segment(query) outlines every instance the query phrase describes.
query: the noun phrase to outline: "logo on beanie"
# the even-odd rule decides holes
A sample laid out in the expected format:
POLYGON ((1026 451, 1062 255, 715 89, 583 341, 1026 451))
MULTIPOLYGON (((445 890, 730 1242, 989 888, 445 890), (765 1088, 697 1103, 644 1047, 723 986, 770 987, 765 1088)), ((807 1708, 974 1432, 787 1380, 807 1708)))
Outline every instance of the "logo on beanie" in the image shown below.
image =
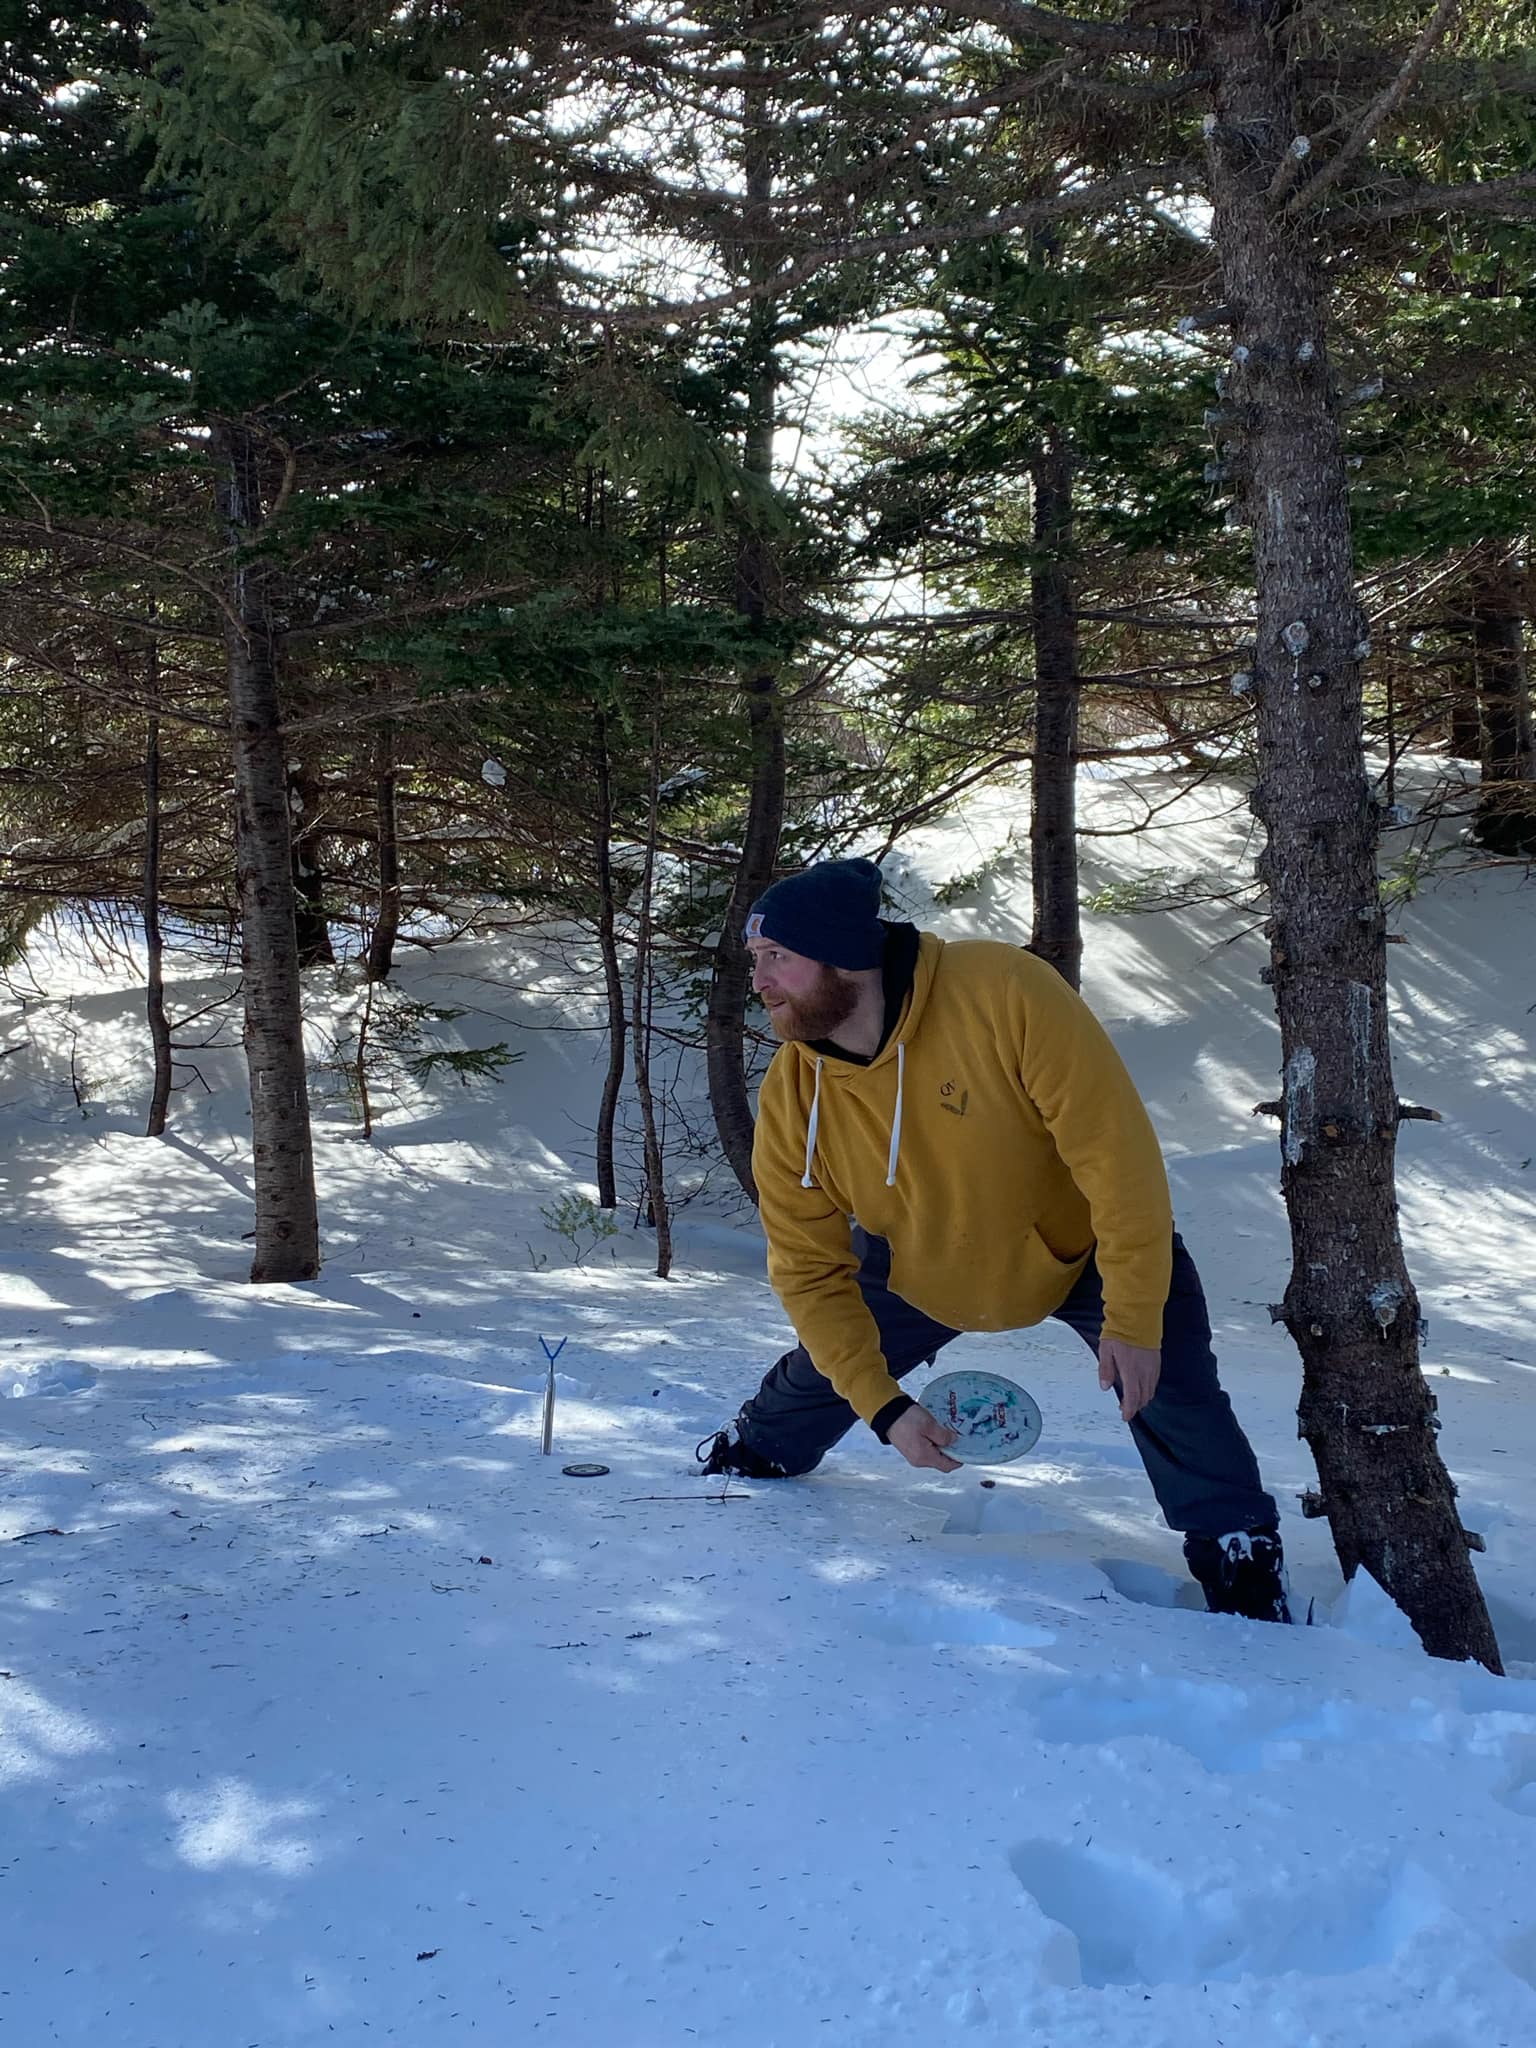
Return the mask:
POLYGON ((745 936, 749 939, 763 937, 763 915, 759 912, 753 912, 748 917, 745 929, 745 936))

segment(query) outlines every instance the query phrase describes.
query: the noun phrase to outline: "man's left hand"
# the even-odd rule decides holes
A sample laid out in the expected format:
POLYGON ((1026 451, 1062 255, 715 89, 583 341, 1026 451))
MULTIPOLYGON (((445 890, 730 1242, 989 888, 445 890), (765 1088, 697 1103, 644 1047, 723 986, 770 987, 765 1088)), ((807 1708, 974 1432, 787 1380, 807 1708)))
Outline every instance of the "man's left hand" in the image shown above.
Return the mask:
POLYGON ((1160 1351, 1136 1346, 1116 1338, 1103 1338, 1099 1348, 1099 1383, 1103 1390, 1119 1389, 1122 1418, 1128 1423, 1154 1397, 1160 1376, 1160 1351))

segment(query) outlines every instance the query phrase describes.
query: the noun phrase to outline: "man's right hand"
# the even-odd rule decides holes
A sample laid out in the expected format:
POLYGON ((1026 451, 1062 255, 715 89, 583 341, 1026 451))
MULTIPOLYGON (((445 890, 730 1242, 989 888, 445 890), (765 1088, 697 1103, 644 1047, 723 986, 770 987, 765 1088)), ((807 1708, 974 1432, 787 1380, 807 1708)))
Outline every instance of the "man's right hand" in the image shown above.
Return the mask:
POLYGON ((903 1412, 889 1427, 886 1433, 889 1443, 898 1449, 909 1464, 915 1467, 951 1471, 960 1469, 959 1462, 946 1455, 945 1447, 956 1440, 957 1433, 943 1424, 921 1405, 914 1405, 903 1412))

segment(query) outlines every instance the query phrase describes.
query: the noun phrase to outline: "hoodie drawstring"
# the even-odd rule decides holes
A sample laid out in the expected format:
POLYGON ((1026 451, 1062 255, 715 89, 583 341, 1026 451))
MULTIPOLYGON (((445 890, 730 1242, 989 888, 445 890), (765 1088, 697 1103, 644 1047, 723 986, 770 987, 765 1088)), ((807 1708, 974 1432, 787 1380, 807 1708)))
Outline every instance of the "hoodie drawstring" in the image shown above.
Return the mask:
MULTIPOLYGON (((886 1186, 894 1186, 900 1153, 904 1092, 905 1044, 898 1040, 896 1098, 888 1156, 886 1186)), ((815 1187, 812 1171, 819 1127, 821 1090, 824 1059, 819 1055, 816 1060, 813 1099, 807 1126, 804 1169, 801 1184, 804 1189, 815 1187)))
POLYGON ((889 1187, 895 1185, 896 1171, 899 1157, 902 1122, 905 1048, 903 1041, 897 1041, 897 1078, 895 1107, 888 1158, 888 1168, 885 1185, 889 1187))
POLYGON ((801 1184, 806 1189, 813 1188, 812 1168, 819 1124, 821 1080, 824 1061, 819 1055, 816 1061, 813 1100, 807 1130, 804 1171, 801 1184))

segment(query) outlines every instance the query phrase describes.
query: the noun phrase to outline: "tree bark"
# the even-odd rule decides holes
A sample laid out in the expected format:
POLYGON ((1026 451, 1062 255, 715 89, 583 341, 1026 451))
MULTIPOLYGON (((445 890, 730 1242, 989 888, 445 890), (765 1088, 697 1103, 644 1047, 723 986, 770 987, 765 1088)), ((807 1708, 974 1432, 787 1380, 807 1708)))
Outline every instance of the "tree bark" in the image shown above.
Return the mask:
POLYGON ((1476 576, 1472 596, 1472 630, 1482 742, 1482 785, 1473 832, 1479 843, 1495 853, 1514 858, 1536 856, 1536 770, 1531 699, 1524 636, 1526 601, 1524 582, 1517 559, 1507 551, 1489 561, 1476 576))
POLYGON ((255 1199, 255 1245, 250 1278, 254 1283, 308 1280, 319 1271, 319 1245, 295 920, 287 778, 280 721, 276 641, 271 624, 270 567, 250 551, 263 519, 255 440, 238 422, 220 422, 213 431, 212 448, 218 466, 217 499, 228 549, 227 663, 236 807, 237 902, 240 916, 245 1048, 250 1078, 255 1199))
MULTIPOLYGON (((1452 672, 1447 728, 1449 753, 1455 758, 1470 763, 1481 763, 1484 751, 1478 700, 1476 652, 1469 639, 1466 647, 1465 666, 1459 660, 1452 672)), ((1471 634, 1471 622, 1457 617, 1453 629, 1458 633, 1471 634)))
MULTIPOLYGON (((164 1135, 173 1077, 172 1033, 165 1007, 163 969, 164 947, 160 905, 161 850, 162 844, 160 722, 152 712, 148 720, 145 759, 145 835, 143 907, 147 963, 146 1010, 153 1055, 153 1081, 145 1135, 164 1135)), ((158 654, 151 647, 146 694, 153 705, 158 692, 158 654)))
POLYGON ((320 784, 317 776, 304 766, 290 766, 288 780, 292 867, 295 908, 296 943, 301 968, 334 964, 335 956, 324 899, 324 878, 322 852, 324 835, 320 827, 320 784))
POLYGON ((1213 227, 1235 342, 1221 428, 1241 463, 1244 508, 1252 527, 1259 629, 1253 671, 1260 777, 1252 803, 1268 834, 1259 872, 1270 893, 1271 970, 1283 1046, 1282 1178, 1294 1260, 1283 1306, 1277 1309, 1303 1355, 1301 1429, 1316 1458, 1324 1504, 1346 1579, 1364 1565, 1406 1614, 1430 1653, 1500 1668, 1498 1650, 1435 1437, 1434 1399, 1419 1367, 1420 1316, 1399 1235, 1393 1172, 1398 1114, 1387 1035, 1384 922, 1376 871, 1376 823, 1364 771, 1361 688, 1366 633, 1355 591, 1345 462, 1327 364, 1325 288, 1313 248, 1266 197, 1296 130, 1283 44, 1293 0, 1201 0, 1201 21, 1215 109, 1208 135, 1213 227))
POLYGON ((370 976, 366 982, 362 1012, 359 1019, 356 1043, 352 1065, 352 1075, 360 1116, 360 1136, 371 1143, 374 1129, 369 1071, 371 1024, 377 980, 370 976))
POLYGON ((375 766, 376 788, 378 899, 376 917, 366 956, 366 975, 370 982, 384 982, 392 971, 401 918, 401 901, 397 801, 397 765, 394 721, 381 721, 377 736, 375 766))
POLYGON ((1035 723, 1031 787, 1032 951, 1051 963, 1074 989, 1079 988, 1082 956, 1075 807, 1076 748, 1080 699, 1077 616, 1071 554, 1073 542, 1072 456, 1063 431, 1053 427, 1032 464, 1034 564, 1031 573, 1031 610, 1035 665, 1035 723))
POLYGON ((601 711, 595 717, 594 746, 597 814, 594 825, 594 850, 598 892, 597 928, 607 1000, 608 1018, 607 1064, 596 1129, 596 1164, 600 1208, 611 1210, 618 1206, 614 1151, 616 1119, 626 1061, 626 1019, 623 977, 617 942, 612 859, 612 780, 606 721, 601 711))
POLYGON ((745 948, 744 925, 750 906, 771 882, 782 823, 785 780, 783 710, 775 675, 767 674, 749 680, 747 690, 752 776, 742 848, 715 953, 706 1014, 707 1071, 713 1116, 724 1154, 744 1192, 755 1202, 757 1195, 751 1167, 753 1120, 745 1066, 745 1015, 750 986, 750 960, 745 948))
POLYGON ((649 1212, 656 1234, 658 1277, 669 1277, 673 1255, 669 1209, 664 1178, 664 1163, 650 1075, 650 1009, 652 946, 652 892, 658 834, 660 730, 659 706, 653 713, 647 836, 638 910, 633 983, 632 1044, 636 1091, 642 1115, 644 1163, 649 1212))
MULTIPOLYGON (((744 1192, 755 1202, 757 1194, 751 1166, 753 1123, 744 1051, 750 968, 742 927, 751 905, 771 881, 783 820, 785 773, 783 706, 776 675, 764 669, 745 679, 750 751, 750 783, 742 846, 715 953, 705 1020, 707 1073, 711 1106, 723 1152, 744 1192)), ((775 255, 772 238, 772 132, 767 93, 753 85, 745 93, 745 261, 750 280, 759 284, 771 277, 775 255)), ((754 301, 751 313, 753 371, 749 382, 743 468, 766 487, 771 481, 779 377, 776 304, 765 298, 754 301)), ((737 546, 736 609, 759 627, 769 614, 777 571, 770 542, 755 524, 745 527, 737 546)))

